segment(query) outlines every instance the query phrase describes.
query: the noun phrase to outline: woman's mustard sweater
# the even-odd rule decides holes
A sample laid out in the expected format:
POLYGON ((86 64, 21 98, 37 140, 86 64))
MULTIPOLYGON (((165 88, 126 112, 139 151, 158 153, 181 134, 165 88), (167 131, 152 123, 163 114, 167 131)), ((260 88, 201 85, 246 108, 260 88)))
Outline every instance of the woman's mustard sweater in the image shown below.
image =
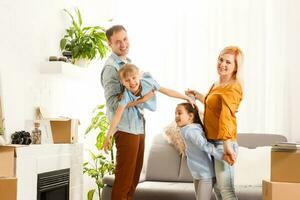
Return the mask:
POLYGON ((227 84, 214 87, 214 84, 206 96, 204 102, 205 109, 204 112, 204 125, 207 139, 216 140, 226 140, 230 139, 235 142, 237 135, 237 127, 236 118, 235 114, 238 110, 239 105, 242 99, 242 87, 238 81, 234 81, 227 84))

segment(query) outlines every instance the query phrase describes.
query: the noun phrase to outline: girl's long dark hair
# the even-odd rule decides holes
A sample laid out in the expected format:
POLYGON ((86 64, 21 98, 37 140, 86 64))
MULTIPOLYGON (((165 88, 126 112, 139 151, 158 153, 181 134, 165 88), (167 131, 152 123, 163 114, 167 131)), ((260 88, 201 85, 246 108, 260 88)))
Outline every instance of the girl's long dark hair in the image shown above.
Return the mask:
POLYGON ((204 127, 202 122, 200 118, 198 107, 194 104, 194 108, 190 103, 181 103, 177 105, 182 106, 186 109, 186 110, 188 113, 192 113, 194 117, 193 119, 193 123, 195 123, 200 124, 203 130, 204 130, 204 127))

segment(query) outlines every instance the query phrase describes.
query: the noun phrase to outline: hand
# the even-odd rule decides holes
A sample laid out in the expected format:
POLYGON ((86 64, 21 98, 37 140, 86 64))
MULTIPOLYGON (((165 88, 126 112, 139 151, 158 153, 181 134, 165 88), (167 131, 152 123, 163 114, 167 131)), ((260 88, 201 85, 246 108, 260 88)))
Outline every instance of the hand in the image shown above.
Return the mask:
POLYGON ((103 144, 102 148, 106 154, 108 154, 110 149, 111 149, 111 138, 110 134, 107 134, 107 135, 103 144))
POLYGON ((195 105, 194 107, 195 104, 195 100, 192 98, 188 96, 187 96, 186 100, 191 104, 194 109, 195 105))
POLYGON ((229 140, 225 141, 224 142, 224 155, 228 156, 231 161, 232 163, 233 161, 233 165, 236 161, 236 155, 233 149, 232 150, 231 141, 229 140))
POLYGON ((189 96, 194 96, 195 98, 196 99, 203 103, 204 103, 204 95, 195 90, 191 90, 189 89, 185 91, 185 94, 189 96))
POLYGON ((222 159, 225 161, 231 166, 235 163, 236 160, 232 160, 230 156, 226 154, 224 154, 222 159))
POLYGON ((136 100, 128 103, 126 106, 126 108, 136 106, 141 103, 143 103, 147 101, 152 98, 155 94, 155 91, 153 90, 149 92, 143 96, 143 97, 136 100))
POLYGON ((191 95, 195 97, 196 97, 196 95, 197 91, 195 90, 191 90, 189 89, 185 91, 185 94, 189 96, 191 95))
POLYGON ((133 102, 129 102, 126 106, 126 108, 133 107, 137 105, 138 105, 137 101, 131 101, 133 102))
POLYGON ((153 90, 151 91, 146 94, 141 98, 140 98, 139 102, 142 103, 146 102, 147 101, 152 98, 155 94, 155 91, 153 90))

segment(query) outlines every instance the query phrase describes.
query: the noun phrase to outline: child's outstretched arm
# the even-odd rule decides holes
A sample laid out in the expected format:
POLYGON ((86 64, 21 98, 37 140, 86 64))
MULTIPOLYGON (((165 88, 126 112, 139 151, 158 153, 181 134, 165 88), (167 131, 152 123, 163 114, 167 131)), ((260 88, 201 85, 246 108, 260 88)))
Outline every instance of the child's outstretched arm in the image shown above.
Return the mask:
POLYGON ((160 92, 168 96, 181 99, 186 100, 193 105, 195 104, 194 100, 188 96, 180 93, 174 90, 165 88, 164 87, 160 87, 159 92, 160 92))
POLYGON ((106 137, 102 147, 105 153, 108 153, 108 151, 111 146, 111 137, 112 137, 115 130, 117 126, 121 119, 124 109, 124 107, 120 105, 119 105, 112 120, 106 135, 106 137))
POLYGON ((155 91, 153 90, 149 92, 143 96, 143 97, 136 100, 128 103, 126 107, 126 108, 136 106, 139 104, 143 103, 147 101, 152 98, 155 94, 155 91))

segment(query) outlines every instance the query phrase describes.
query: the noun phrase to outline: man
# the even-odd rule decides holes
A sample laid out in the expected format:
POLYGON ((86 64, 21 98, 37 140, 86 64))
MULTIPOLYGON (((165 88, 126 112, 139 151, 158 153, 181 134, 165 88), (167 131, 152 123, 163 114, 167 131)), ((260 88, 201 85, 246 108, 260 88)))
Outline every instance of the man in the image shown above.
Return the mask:
MULTIPOLYGON (((116 162, 115 180, 112 191, 112 200, 131 200, 139 180, 140 175, 143 163, 144 149, 144 125, 145 127, 143 115, 137 107, 128 107, 124 112, 121 119, 117 127, 117 131, 114 135, 117 149, 116 162)), ((118 75, 118 71, 123 64, 132 62, 127 57, 129 49, 129 42, 126 30, 122 25, 116 25, 106 31, 106 36, 108 40, 108 43, 112 51, 112 53, 107 60, 101 73, 101 83, 104 89, 108 119, 111 121, 118 105, 118 96, 121 92, 121 84, 118 75)))

